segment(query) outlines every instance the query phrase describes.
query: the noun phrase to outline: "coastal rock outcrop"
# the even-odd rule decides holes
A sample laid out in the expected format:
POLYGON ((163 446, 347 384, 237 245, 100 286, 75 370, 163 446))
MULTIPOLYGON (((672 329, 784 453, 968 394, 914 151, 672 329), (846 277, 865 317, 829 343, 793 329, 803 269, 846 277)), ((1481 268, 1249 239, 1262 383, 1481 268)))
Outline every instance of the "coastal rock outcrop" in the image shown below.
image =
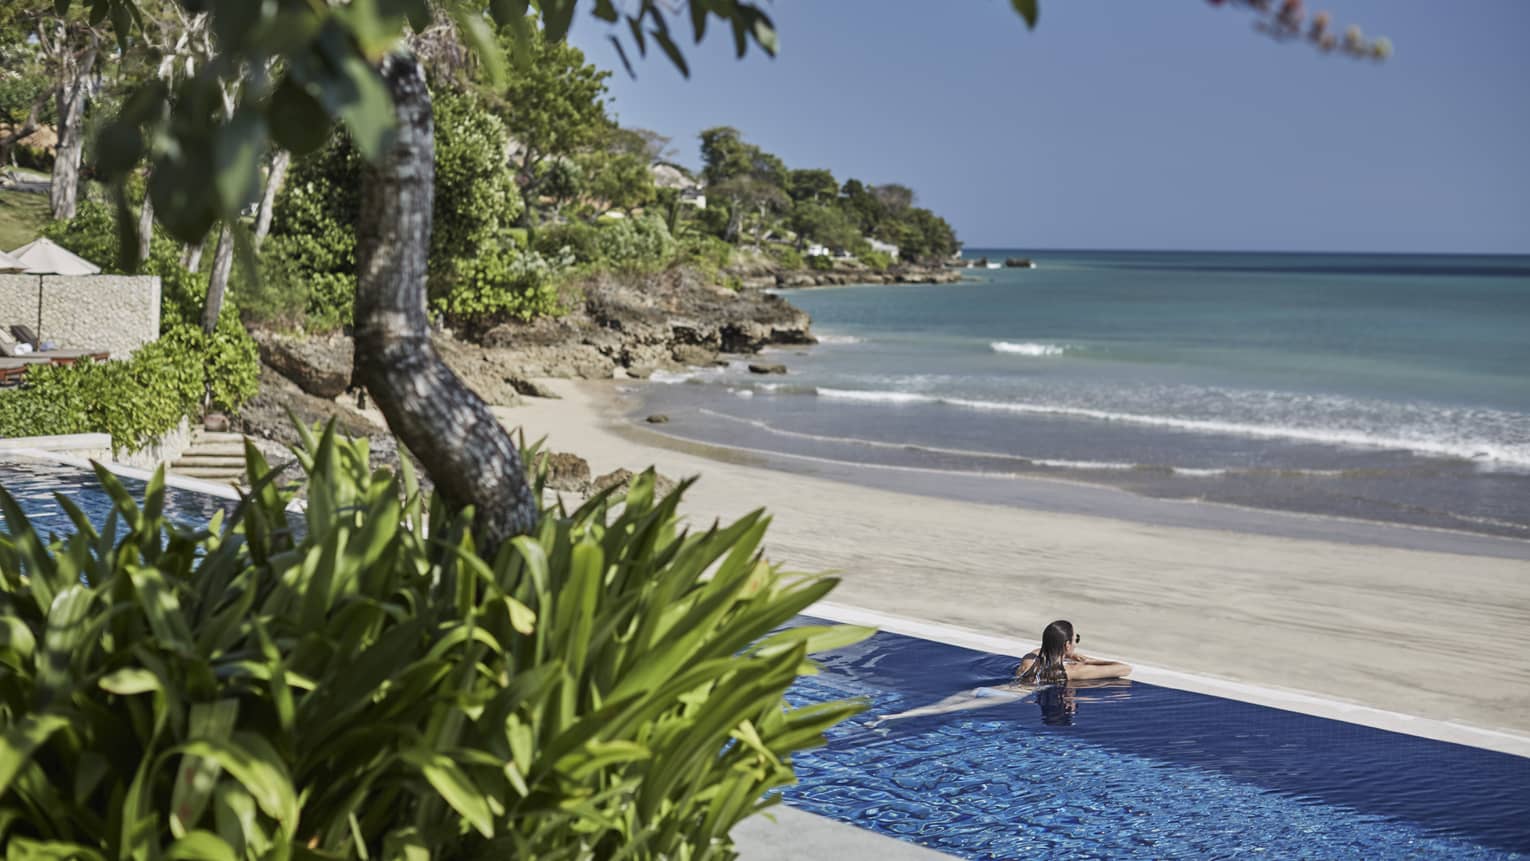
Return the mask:
POLYGON ((322 398, 336 398, 350 386, 353 353, 351 339, 343 336, 315 337, 302 337, 257 331, 254 335, 262 362, 295 384, 305 393, 322 398))
POLYGON ((611 378, 619 367, 643 375, 656 369, 716 364, 719 352, 752 354, 769 345, 814 343, 809 315, 777 296, 750 290, 737 291, 713 285, 689 270, 679 269, 647 276, 598 276, 581 285, 584 304, 562 318, 500 324, 478 338, 482 346, 501 352, 506 363, 518 367, 520 378, 550 377, 611 378))
POLYGON ((585 459, 575 454, 562 452, 548 452, 540 456, 540 463, 545 469, 545 487, 554 490, 581 493, 587 492, 591 482, 591 468, 585 459))
POLYGON ((334 419, 339 432, 354 437, 371 437, 385 433, 385 429, 366 416, 335 401, 310 394, 268 365, 261 368, 259 393, 241 407, 236 424, 242 432, 290 445, 299 442, 299 436, 288 415, 288 410, 299 421, 308 426, 334 419))
MULTIPOLYGON (((626 493, 632 481, 638 474, 623 468, 597 477, 591 482, 590 491, 592 495, 601 493, 610 488, 614 488, 613 497, 618 499, 626 493)), ((676 487, 676 482, 660 473, 655 473, 655 491, 657 498, 665 496, 676 487)))

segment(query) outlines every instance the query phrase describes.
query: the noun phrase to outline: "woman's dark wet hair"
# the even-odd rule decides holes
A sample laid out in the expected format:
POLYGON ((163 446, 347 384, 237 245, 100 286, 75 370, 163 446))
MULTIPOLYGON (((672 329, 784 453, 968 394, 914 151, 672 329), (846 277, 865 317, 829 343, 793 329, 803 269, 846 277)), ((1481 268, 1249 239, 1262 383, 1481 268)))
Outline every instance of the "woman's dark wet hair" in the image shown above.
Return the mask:
POLYGON ((1035 662, 1023 680, 1035 682, 1066 682, 1066 674, 1063 661, 1069 644, 1074 641, 1075 635, 1071 622, 1064 620, 1058 620, 1051 623, 1044 629, 1042 643, 1035 662))

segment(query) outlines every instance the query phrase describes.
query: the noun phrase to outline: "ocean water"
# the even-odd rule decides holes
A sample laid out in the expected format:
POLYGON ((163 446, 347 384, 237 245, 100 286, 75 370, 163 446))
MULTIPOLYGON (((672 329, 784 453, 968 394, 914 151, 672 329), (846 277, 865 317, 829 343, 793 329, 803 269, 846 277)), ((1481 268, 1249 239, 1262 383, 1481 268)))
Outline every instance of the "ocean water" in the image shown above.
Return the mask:
POLYGON ((775 351, 773 359, 789 366, 786 377, 752 375, 743 361, 714 370, 658 377, 668 385, 646 386, 642 410, 670 414, 665 432, 693 439, 836 461, 988 475, 1046 476, 1112 485, 1150 496, 1208 501, 1530 538, 1530 257, 1104 252, 974 251, 969 256, 1029 256, 1036 269, 967 270, 969 281, 945 286, 892 285, 786 291, 787 298, 812 314, 820 345, 775 351))

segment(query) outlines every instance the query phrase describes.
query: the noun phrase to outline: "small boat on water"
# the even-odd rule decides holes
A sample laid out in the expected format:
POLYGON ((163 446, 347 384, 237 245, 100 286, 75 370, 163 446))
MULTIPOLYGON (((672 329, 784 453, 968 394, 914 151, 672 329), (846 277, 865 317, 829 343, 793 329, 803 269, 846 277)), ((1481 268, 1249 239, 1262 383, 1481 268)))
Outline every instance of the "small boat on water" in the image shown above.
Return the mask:
POLYGON ((1002 264, 996 261, 989 261, 985 263, 985 268, 990 269, 998 269, 1002 268, 1002 264))

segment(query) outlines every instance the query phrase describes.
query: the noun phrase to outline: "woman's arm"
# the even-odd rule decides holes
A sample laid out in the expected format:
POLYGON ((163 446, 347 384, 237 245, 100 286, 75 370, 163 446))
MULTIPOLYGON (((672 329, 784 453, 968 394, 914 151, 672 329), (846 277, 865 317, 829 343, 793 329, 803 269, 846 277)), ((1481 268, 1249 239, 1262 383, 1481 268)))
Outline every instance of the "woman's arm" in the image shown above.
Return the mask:
POLYGON ((1086 663, 1064 667, 1069 680, 1109 679, 1126 677, 1133 669, 1126 663, 1097 660, 1092 660, 1086 663))

